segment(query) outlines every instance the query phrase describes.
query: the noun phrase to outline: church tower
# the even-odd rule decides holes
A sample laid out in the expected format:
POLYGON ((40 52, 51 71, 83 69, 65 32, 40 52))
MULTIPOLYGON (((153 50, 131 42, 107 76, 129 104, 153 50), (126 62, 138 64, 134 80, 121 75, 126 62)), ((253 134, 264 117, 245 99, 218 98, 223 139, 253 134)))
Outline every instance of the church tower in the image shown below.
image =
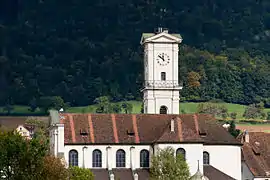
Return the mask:
POLYGON ((180 34, 169 34, 168 29, 159 28, 155 33, 142 33, 141 44, 144 48, 144 84, 143 93, 144 113, 149 114, 179 114, 179 91, 183 88, 179 85, 178 78, 179 73, 178 70, 178 54, 179 48, 178 46, 182 41, 180 34))

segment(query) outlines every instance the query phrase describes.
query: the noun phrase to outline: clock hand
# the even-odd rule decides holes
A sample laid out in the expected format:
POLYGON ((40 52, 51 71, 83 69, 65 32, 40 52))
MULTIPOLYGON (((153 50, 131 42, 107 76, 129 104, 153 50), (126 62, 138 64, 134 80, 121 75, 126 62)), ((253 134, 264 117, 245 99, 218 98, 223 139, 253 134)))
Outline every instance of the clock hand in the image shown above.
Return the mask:
POLYGON ((159 55, 157 56, 162 59, 164 62, 165 60, 163 59, 165 58, 159 55))

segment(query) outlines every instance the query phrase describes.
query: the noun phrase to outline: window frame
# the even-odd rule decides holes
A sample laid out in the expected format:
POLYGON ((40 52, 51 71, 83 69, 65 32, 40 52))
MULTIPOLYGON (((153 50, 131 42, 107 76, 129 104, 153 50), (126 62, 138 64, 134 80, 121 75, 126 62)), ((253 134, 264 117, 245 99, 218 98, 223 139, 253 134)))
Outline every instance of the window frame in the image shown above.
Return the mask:
POLYGON ((209 165, 210 163, 210 155, 207 151, 203 151, 203 165, 209 165))
POLYGON ((149 164, 150 158, 150 154, 148 150, 144 149, 140 151, 140 167, 143 168, 149 168, 150 166, 150 162, 149 164))
POLYGON ((161 72, 161 81, 166 81, 166 72, 161 72))
POLYGON ((178 154, 182 154, 182 155, 185 161, 186 159, 186 150, 183 148, 178 148, 176 151, 176 157, 178 154))
POLYGON ((120 149, 116 151, 116 167, 119 168, 125 168, 126 166, 126 152, 122 149, 120 149))
POLYGON ((168 108, 166 106, 162 105, 161 107, 160 105, 159 113, 162 114, 168 114, 168 108), (164 111, 166 113, 161 113, 164 111))
POLYGON ((101 150, 97 149, 95 149, 94 151, 93 149, 92 156, 92 167, 95 168, 101 168, 102 166, 102 154, 101 150))
POLYGON ((74 166, 78 166, 79 162, 78 164, 79 159, 79 155, 77 150, 73 149, 69 151, 69 167, 74 166))

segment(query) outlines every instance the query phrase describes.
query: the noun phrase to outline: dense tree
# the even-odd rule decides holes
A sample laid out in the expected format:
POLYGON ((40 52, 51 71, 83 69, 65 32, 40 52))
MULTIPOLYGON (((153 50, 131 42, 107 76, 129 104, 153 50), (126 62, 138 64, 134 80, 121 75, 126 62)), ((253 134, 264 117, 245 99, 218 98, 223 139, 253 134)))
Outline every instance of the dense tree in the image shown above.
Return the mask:
MULTIPOLYGON (((247 106, 243 115, 243 117, 247 118, 248 119, 254 119, 259 118, 261 117, 263 112, 262 109, 261 109, 255 106, 257 105, 253 104, 248 106, 247 106)), ((265 114, 264 117, 266 116, 265 114)))
POLYGON ((175 152, 172 147, 171 149, 170 147, 159 151, 157 155, 153 156, 152 160, 152 164, 150 170, 150 175, 151 179, 156 180, 168 180, 166 179, 175 180, 180 180, 178 179, 184 180, 188 180, 190 175, 188 166, 184 158, 180 153, 175 157, 175 152))
POLYGON ((236 112, 232 112, 231 114, 230 112, 230 116, 234 121, 236 119, 237 115, 237 113, 236 112))
POLYGON ((219 116, 225 119, 227 118, 228 114, 228 110, 225 106, 225 105, 220 104, 216 103, 200 103, 197 108, 197 112, 200 113, 206 113, 211 114, 215 116, 219 116))
MULTIPOLYGON (((140 100, 143 81, 143 61, 142 49, 139 44, 141 33, 146 32, 151 32, 158 26, 164 26, 169 28, 171 32, 180 33, 185 41, 181 44, 179 62, 180 78, 184 86, 181 95, 181 100, 192 101, 207 101, 213 99, 221 99, 227 102, 246 104, 256 103, 258 98, 265 102, 265 107, 269 106, 270 89, 270 73, 269 40, 270 16, 268 11, 270 4, 265 1, 241 0, 236 2, 231 0, 191 1, 187 2, 176 0, 169 1, 155 0, 150 1, 136 0, 115 0, 105 1, 95 0, 90 3, 86 0, 74 1, 59 1, 47 0, 33 1, 3 0, 0 5, 0 100, 1 106, 15 104, 30 105, 33 112, 37 106, 41 97, 51 97, 60 96, 65 102, 69 102, 71 106, 90 105, 97 97, 110 96, 113 102, 123 100, 140 100)), ((39 106, 47 107, 44 103, 39 106)))
POLYGON ((65 166, 59 158, 52 156, 45 156, 44 159, 41 175, 42 176, 42 180, 67 180, 68 178, 69 173, 65 166))
POLYGON ((43 157, 45 156, 47 148, 46 144, 42 143, 37 139, 33 139, 29 141, 24 139, 22 136, 13 132, 0 132, 0 177, 5 177, 8 179, 16 179, 27 180, 42 179, 41 174, 43 163, 43 157))
POLYGON ((92 172, 88 169, 78 167, 74 166, 72 167, 70 167, 69 170, 69 179, 72 180, 94 180, 94 176, 92 172))
POLYGON ((230 125, 228 129, 228 131, 232 136, 236 137, 240 134, 240 130, 235 128, 237 127, 236 126, 234 121, 230 121, 229 124, 230 125))

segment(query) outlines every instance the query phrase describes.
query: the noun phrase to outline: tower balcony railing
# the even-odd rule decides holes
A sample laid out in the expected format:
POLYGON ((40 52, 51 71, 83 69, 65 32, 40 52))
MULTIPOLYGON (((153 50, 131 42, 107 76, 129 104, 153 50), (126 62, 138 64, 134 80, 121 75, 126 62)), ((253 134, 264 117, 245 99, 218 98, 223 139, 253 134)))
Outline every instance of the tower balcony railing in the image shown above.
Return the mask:
POLYGON ((181 88, 183 85, 183 83, 173 80, 163 80, 165 81, 160 80, 156 80, 154 81, 145 81, 144 86, 146 88, 181 88))

